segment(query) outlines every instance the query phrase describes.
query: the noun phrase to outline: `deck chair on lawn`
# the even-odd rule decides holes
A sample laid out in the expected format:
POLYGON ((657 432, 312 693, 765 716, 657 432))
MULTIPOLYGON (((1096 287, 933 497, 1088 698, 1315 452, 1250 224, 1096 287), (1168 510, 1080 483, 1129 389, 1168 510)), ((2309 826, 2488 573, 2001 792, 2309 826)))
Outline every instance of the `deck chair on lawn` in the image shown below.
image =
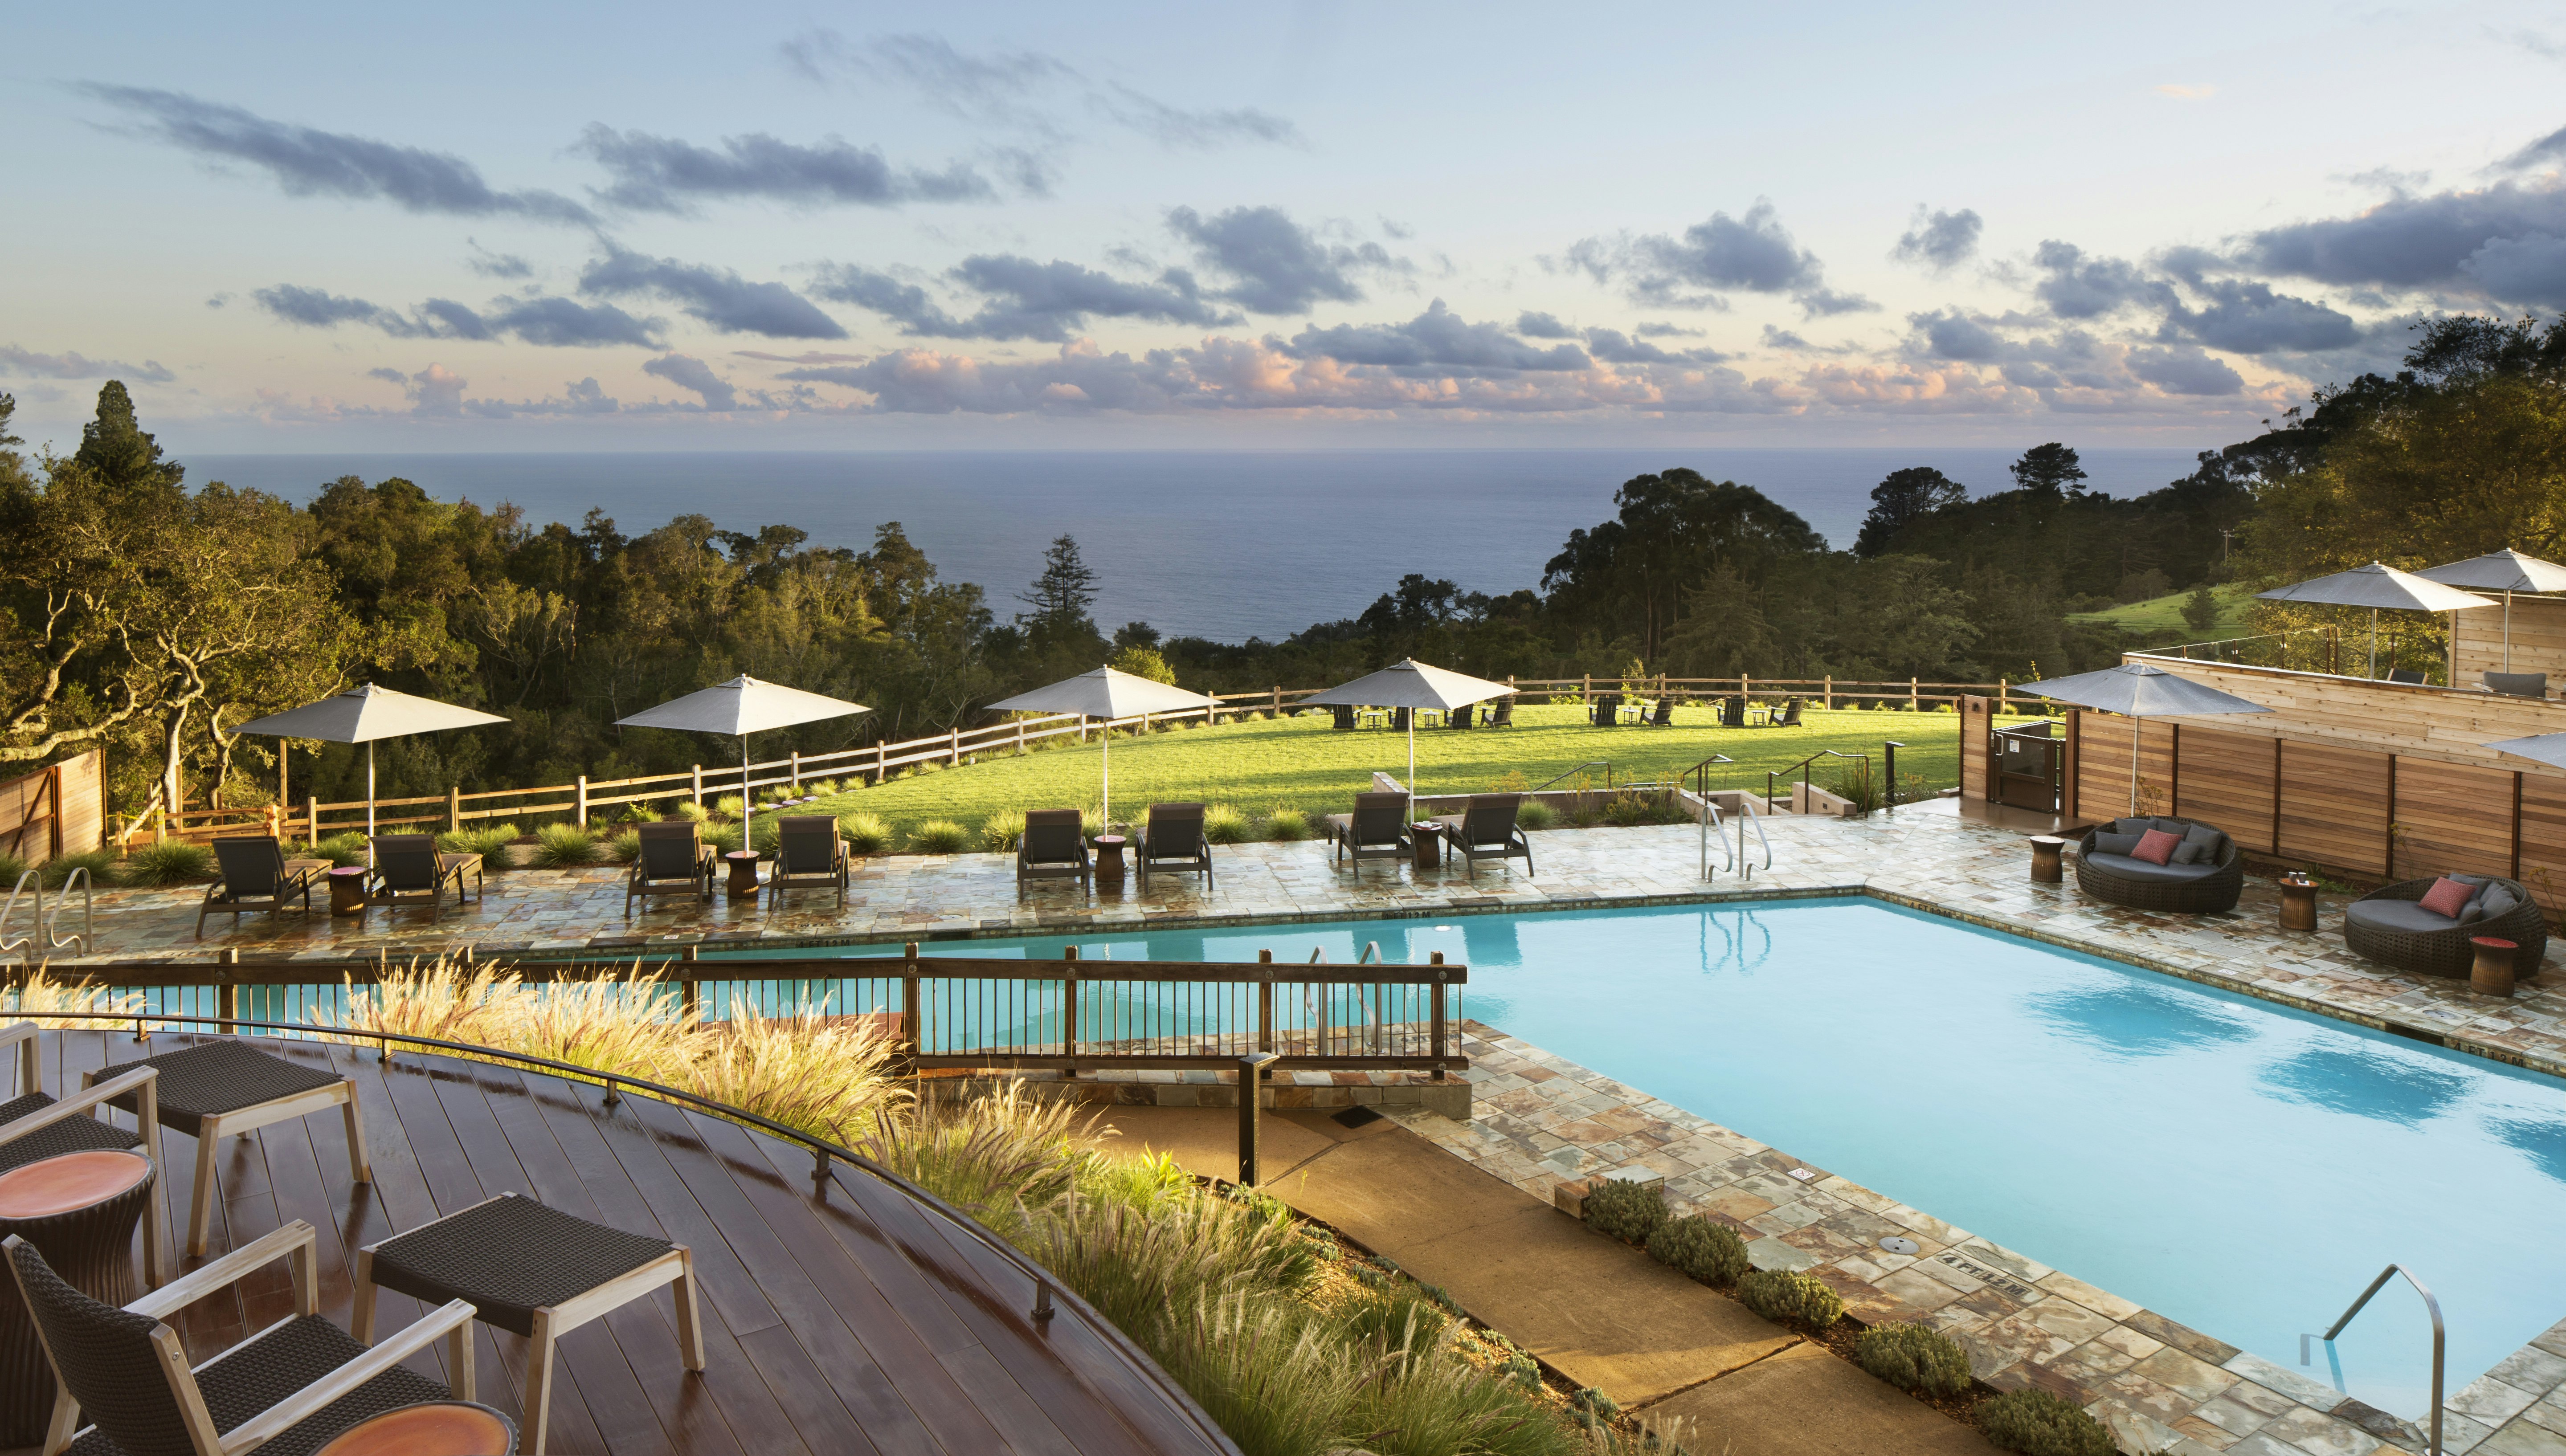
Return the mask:
POLYGON ((1083 815, 1076 809, 1029 811, 1017 853, 1016 880, 1020 900, 1028 880, 1044 878, 1075 878, 1084 893, 1093 893, 1093 858, 1084 836, 1083 815))
POLYGON ((1720 700, 1718 726, 1722 728, 1742 728, 1747 726, 1747 702, 1743 695, 1724 697, 1720 700))
POLYGON ((1335 861, 1341 863, 1350 851, 1359 873, 1363 859, 1411 857, 1412 852, 1408 820, 1410 796, 1402 793, 1368 792, 1358 794, 1353 814, 1325 816, 1335 861))
POLYGON ((1803 726, 1802 717, 1805 700, 1797 696, 1788 699, 1784 708, 1780 713, 1771 716, 1767 726, 1782 728, 1803 726))
POLYGON ((196 938, 201 939, 203 919, 216 910, 230 910, 236 927, 241 912, 261 908, 273 917, 291 897, 300 895, 306 915, 311 910, 311 892, 319 870, 310 864, 290 870, 279 840, 270 836, 219 837, 210 844, 220 868, 220 879, 206 890, 196 924, 196 938))
POLYGON ((794 887, 834 887, 841 907, 847 902, 850 877, 850 857, 835 819, 827 816, 790 816, 779 818, 775 866, 767 884, 775 894, 771 904, 781 904, 785 890, 794 887))
POLYGON ((1485 726, 1499 728, 1511 727, 1514 698, 1511 694, 1496 699, 1492 706, 1490 715, 1486 720, 1485 726))
POLYGON ((1675 702, 1671 695, 1661 695, 1656 701, 1653 712, 1647 721, 1647 725, 1662 727, 1672 726, 1671 715, 1675 702))
MULTIPOLYGON (((0 1058, 14 1046, 20 1082, 18 1095, 0 1104, 0 1173, 54 1156, 87 1151, 142 1151, 157 1170, 160 1166, 155 1097, 156 1069, 145 1067, 127 1072, 58 1101, 42 1091, 37 1025, 31 1021, 0 1029, 0 1058), (98 1116, 97 1109, 121 1098, 138 1101, 137 1131, 128 1132, 98 1116)), ((153 1288, 166 1280, 165 1234, 156 1199, 145 1211, 144 1276, 153 1288)))
POLYGON ((449 884, 456 890, 458 907, 465 903, 464 880, 467 875, 472 879, 474 896, 481 894, 484 862, 479 854, 439 852, 432 835, 377 835, 372 841, 376 864, 368 879, 367 906, 380 904, 392 908, 421 902, 418 897, 424 895, 434 918, 441 919, 443 889, 449 884))
POLYGON ((689 892, 708 903, 713 897, 715 855, 713 847, 702 842, 698 823, 680 820, 638 825, 639 845, 628 873, 626 910, 629 915, 634 899, 642 898, 646 906, 648 895, 689 892))
POLYGON ((1154 805, 1150 808, 1138 853, 1139 879, 1145 893, 1153 868, 1185 872, 1200 872, 1207 892, 1214 884, 1210 846, 1204 831, 1205 806, 1197 802, 1154 805))
POLYGON ((1471 795, 1463 815, 1439 817, 1436 822, 1443 827, 1446 852, 1462 854, 1473 877, 1477 858, 1494 857, 1503 860, 1519 856, 1526 860, 1528 874, 1534 872, 1532 853, 1525 833, 1516 822, 1523 795, 1510 793, 1471 795))

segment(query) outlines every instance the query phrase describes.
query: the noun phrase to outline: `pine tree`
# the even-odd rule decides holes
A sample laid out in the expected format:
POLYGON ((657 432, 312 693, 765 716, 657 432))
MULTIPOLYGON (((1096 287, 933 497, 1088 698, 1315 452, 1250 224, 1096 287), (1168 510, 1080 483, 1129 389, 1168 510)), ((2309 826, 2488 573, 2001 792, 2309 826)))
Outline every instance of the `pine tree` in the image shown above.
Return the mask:
POLYGON ((2030 448, 2009 467, 2019 488, 2055 496, 2081 495, 2087 474, 2081 467, 2077 451, 2058 442, 2049 442, 2030 448))
POLYGON ((1096 598, 1096 573, 1085 565, 1073 536, 1065 534, 1055 539, 1045 553, 1044 570, 1018 599, 1035 608, 1029 615, 1029 624, 1057 629, 1089 625, 1088 611, 1096 598))

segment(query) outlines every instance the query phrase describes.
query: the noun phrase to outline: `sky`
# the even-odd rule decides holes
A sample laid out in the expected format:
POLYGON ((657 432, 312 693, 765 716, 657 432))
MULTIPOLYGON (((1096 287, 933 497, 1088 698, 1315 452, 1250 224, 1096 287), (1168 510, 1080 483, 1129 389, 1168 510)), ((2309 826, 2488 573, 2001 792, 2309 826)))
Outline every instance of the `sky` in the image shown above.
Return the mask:
POLYGON ((123 378, 165 444, 239 451, 1960 444, 2042 440, 2205 447, 2248 436, 2323 383, 2394 365, 2419 318, 2566 309, 2566 12, 2532 6, 2067 6, 1408 5, 497 6, 21 7, 0 60, 0 126, 11 138, 10 225, 0 232, 0 380, 31 443, 73 443, 104 378, 123 378))

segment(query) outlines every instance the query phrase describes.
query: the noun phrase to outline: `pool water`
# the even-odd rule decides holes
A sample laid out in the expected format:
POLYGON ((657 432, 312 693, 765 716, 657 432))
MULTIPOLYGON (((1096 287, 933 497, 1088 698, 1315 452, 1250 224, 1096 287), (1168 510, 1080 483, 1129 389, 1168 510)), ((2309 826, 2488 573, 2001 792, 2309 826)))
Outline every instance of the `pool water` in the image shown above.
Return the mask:
MULTIPOLYGON (((1387 960, 1423 962, 1432 950, 1469 965, 1463 1013, 2285 1366, 2297 1368, 2300 1334, 2322 1332, 2388 1262, 2404 1262, 2439 1297, 2447 1325, 2450 1393, 2566 1316, 2566 1083, 2214 989, 1863 899, 1238 928, 1076 939, 1086 959, 1302 960, 1316 947, 1341 964, 1377 940, 1387 960)), ((2428 1407, 2430 1331, 2419 1300, 2398 1282, 2306 1373, 2410 1418, 2428 1407)), ((1054 955, 1069 940, 1040 937, 930 945, 928 953, 1054 955)))

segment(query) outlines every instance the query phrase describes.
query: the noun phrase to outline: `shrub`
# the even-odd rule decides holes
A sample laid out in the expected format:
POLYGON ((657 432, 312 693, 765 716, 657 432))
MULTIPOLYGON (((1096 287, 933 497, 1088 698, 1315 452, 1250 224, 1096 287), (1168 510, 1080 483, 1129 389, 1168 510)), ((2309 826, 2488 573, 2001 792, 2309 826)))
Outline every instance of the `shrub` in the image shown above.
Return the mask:
POLYGON ((1700 1215, 1690 1215, 1666 1221, 1646 1242, 1650 1257, 1699 1282, 1719 1286, 1731 1285, 1749 1270, 1749 1262, 1742 1238, 1731 1227, 1700 1215))
MULTIPOLYGON (((363 866, 368 856, 368 841, 362 833, 347 832, 326 838, 318 843, 287 847, 288 857, 325 858, 335 867, 363 866)), ((439 849, 448 849, 446 842, 449 836, 439 835, 438 840, 439 849)))
POLYGON ((839 782, 833 779, 822 779, 805 782, 804 792, 815 797, 826 797, 839 793, 839 782))
POLYGON ((183 841, 172 840, 138 847, 129 854, 123 867, 123 878, 128 883, 139 885, 164 885, 208 879, 216 873, 216 859, 210 848, 183 841))
POLYGON ((1599 1233, 1631 1244, 1646 1244, 1666 1220, 1667 1214, 1662 1188, 1617 1180, 1598 1180, 1585 1198, 1582 1211, 1587 1224, 1599 1233))
POLYGON ((1344 1316, 1342 1328, 1357 1343, 1371 1346, 1376 1353, 1420 1354, 1434 1349, 1449 1322, 1448 1317, 1431 1302, 1405 1289, 1393 1288, 1355 1307, 1344 1316))
POLYGON ((1924 1326, 1900 1322, 1885 1324, 1863 1332, 1856 1343, 1856 1360, 1875 1377, 1905 1389, 1937 1393, 1956 1393, 1968 1387, 1972 1372, 1964 1349, 1946 1334, 1924 1326))
POLYGON ((682 801, 676 807, 674 813, 676 818, 702 824, 710 818, 710 814, 699 801, 682 801))
POLYGON ((854 811, 840 816, 838 821, 841 832, 857 854, 878 855, 889 849, 892 840, 892 833, 889 826, 877 815, 862 811, 854 811))
POLYGON ((48 861, 40 867, 40 881, 45 887, 56 889, 63 887, 75 868, 88 868, 92 884, 103 885, 114 883, 116 855, 108 849, 96 849, 60 856, 48 861))
POLYGON ((14 886, 18 880, 30 867, 22 857, 12 853, 0 852, 0 880, 14 886))
POLYGON ((994 852, 1009 852, 1019 848, 1025 828, 1025 814, 1021 811, 999 811, 988 816, 981 825, 980 834, 982 849, 994 852))
MULTIPOLYGON (((478 829, 452 832, 438 836, 438 848, 448 852, 481 854, 488 869, 507 868, 513 863, 509 849, 520 836, 520 831, 512 822, 478 829)), ((343 840, 350 842, 354 856, 337 862, 346 863, 365 863, 367 846, 363 836, 351 834, 323 844, 325 849, 343 840)))
POLYGON ((737 823, 707 824, 700 832, 702 842, 713 847, 718 853, 725 854, 741 849, 745 843, 745 828, 737 823))
POLYGON ((713 806, 713 815, 725 819, 735 821, 740 819, 746 807, 745 799, 738 795, 725 795, 716 799, 713 806))
POLYGON ((1843 1300, 1836 1292, 1814 1276, 1799 1271, 1750 1271, 1737 1281, 1737 1297, 1752 1310, 1770 1320, 1796 1319, 1822 1331, 1844 1314, 1843 1300))
POLYGON ((596 840, 584 828, 574 824, 551 824, 539 829, 533 859, 535 865, 548 868, 565 868, 594 864, 601 856, 596 840))
POLYGON ((1251 838, 1249 822, 1245 814, 1232 805, 1217 804, 1206 807, 1202 830, 1209 843, 1225 845, 1244 843, 1251 838))
POLYGON ((601 848, 613 862, 628 863, 638 855, 641 840, 638 828, 622 830, 602 843, 601 848))
POLYGON ((1540 831, 1552 828, 1556 821, 1555 812, 1548 803, 1536 800, 1527 800, 1519 806, 1517 813, 1517 825, 1527 831, 1540 831))
POLYGON ((931 854, 950 854, 964 851, 971 843, 971 837, 961 826, 948 820, 934 819, 917 824, 908 835, 908 847, 912 851, 931 854))
POLYGON ((658 822, 661 816, 644 802, 635 801, 624 806, 618 818, 621 823, 636 825, 658 822))
POLYGON ((1977 1405, 1974 1412, 1981 1430, 1994 1445, 2031 1456, 2113 1456, 2116 1446, 2107 1428, 2075 1403, 2044 1389, 2029 1387, 1996 1396, 1977 1405))
POLYGON ((1831 791, 1849 802, 1859 814, 1867 815, 1880 808, 1880 789, 1867 760, 1856 760, 1839 765, 1831 791))
POLYGON ((1491 792, 1506 793, 1524 793, 1530 790, 1529 780, 1521 770, 1513 770, 1502 776, 1491 785, 1491 792))
POLYGON ((1312 831, 1309 817, 1298 809, 1278 808, 1269 811, 1265 822, 1267 839, 1281 842, 1295 842, 1308 839, 1312 831))

